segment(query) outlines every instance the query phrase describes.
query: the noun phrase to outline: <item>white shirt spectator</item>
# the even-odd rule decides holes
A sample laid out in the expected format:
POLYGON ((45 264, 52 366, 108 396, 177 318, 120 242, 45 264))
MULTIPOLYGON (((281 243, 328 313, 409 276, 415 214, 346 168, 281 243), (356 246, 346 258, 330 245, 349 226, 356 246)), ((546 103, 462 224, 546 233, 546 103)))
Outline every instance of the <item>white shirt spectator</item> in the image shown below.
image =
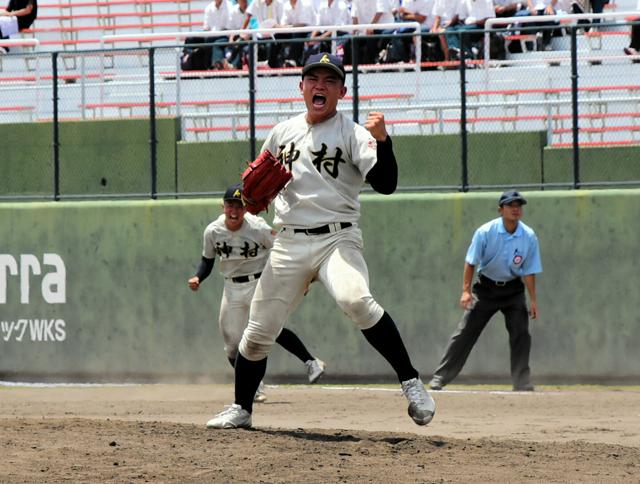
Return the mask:
POLYGON ((316 15, 316 25, 321 26, 334 26, 347 25, 351 24, 351 16, 347 6, 342 0, 332 0, 331 3, 327 0, 323 0, 316 15))
POLYGON ((310 2, 313 9, 313 13, 314 19, 317 14, 320 8, 325 1, 323 0, 311 0, 311 2, 310 2))
POLYGON ((363 24, 371 24, 378 11, 379 12, 383 13, 377 23, 394 23, 394 18, 392 12, 395 2, 394 0, 353 0, 351 14, 354 23, 363 24))
POLYGON ((440 25, 441 27, 449 22, 456 15, 460 8, 461 0, 435 0, 434 6, 432 11, 434 17, 436 16, 440 17, 440 25))
POLYGON ((246 9, 243 13, 240 8, 240 5, 236 3, 237 4, 229 4, 229 21, 228 26, 229 30, 239 30, 243 27, 246 16, 246 9))
POLYGON ((422 26, 430 29, 433 25, 433 9, 435 0, 402 0, 402 7, 406 10, 412 13, 417 14, 415 13, 425 16, 426 18, 421 24, 422 26))
MULTIPOLYGON (((534 9, 537 10, 541 10, 545 9, 550 5, 554 4, 553 0, 533 0, 534 9)), ((553 5, 554 7, 557 5, 553 5)))
POLYGON ((258 23, 259 28, 271 28, 278 24, 279 21, 282 17, 283 10, 280 2, 276 0, 272 0, 270 4, 266 5, 269 0, 255 0, 247 7, 247 14, 251 15, 258 23))
POLYGON ((462 0, 459 5, 458 15, 460 20, 464 20, 464 24, 473 24, 484 19, 495 17, 495 11, 492 0, 462 0))
POLYGON ((297 0, 294 6, 290 0, 286 0, 282 8, 283 12, 280 24, 282 25, 297 26, 306 26, 314 24, 314 18, 312 5, 302 0, 297 0))
POLYGON ((220 31, 229 29, 229 14, 227 0, 214 0, 207 5, 204 11, 203 30, 210 31, 220 31))

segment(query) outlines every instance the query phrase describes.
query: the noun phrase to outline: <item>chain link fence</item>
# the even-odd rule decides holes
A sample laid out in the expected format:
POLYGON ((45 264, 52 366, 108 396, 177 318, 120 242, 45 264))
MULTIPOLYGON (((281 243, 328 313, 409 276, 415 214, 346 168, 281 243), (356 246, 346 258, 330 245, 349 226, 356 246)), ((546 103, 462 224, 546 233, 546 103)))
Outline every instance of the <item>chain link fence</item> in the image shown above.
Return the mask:
MULTIPOLYGON (((458 31, 445 37, 410 32, 369 36, 344 36, 327 39, 327 45, 348 59, 347 94, 338 108, 362 124, 371 110, 383 111, 400 165, 399 190, 473 190, 509 187, 545 188, 620 185, 640 185, 637 157, 640 141, 640 63, 624 53, 632 23, 567 24, 546 22, 542 24, 499 24, 486 31, 458 31), (364 45, 375 41, 378 57, 372 64, 364 45)), ((285 57, 293 52, 299 65, 311 46, 307 39, 290 38, 228 42, 219 40, 155 47, 44 53, 13 52, 4 56, 0 73, 0 129, 16 137, 5 161, 0 186, 1 199, 38 198, 68 199, 83 198, 185 197, 215 194, 237 180, 246 162, 256 156, 266 135, 275 124, 306 109, 299 89, 300 67, 290 61, 277 68, 270 66, 274 49, 285 57)))

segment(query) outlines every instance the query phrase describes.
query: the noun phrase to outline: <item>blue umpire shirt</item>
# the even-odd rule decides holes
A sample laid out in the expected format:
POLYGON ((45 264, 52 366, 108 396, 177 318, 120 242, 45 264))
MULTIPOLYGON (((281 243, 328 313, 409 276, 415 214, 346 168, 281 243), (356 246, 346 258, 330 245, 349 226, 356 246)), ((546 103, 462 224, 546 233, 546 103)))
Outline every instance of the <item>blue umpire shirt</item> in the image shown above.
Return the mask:
POLYGON ((514 234, 507 233, 501 217, 486 223, 477 229, 473 237, 465 258, 466 262, 476 267, 478 272, 495 281, 509 281, 522 276, 541 273, 542 269, 538 241, 534 231, 520 220, 514 234))

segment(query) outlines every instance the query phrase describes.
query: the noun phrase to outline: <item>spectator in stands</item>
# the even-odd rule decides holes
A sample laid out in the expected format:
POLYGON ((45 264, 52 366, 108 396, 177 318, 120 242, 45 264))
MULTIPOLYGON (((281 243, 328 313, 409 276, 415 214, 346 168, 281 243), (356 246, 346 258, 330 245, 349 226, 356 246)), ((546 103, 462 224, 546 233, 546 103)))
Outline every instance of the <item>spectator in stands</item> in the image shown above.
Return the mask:
MULTIPOLYGON (((631 41, 629 47, 624 48, 625 54, 630 55, 636 55, 640 54, 640 24, 635 24, 631 26, 631 41)), ((640 17, 635 17, 633 20, 636 22, 640 22, 640 17)), ((640 11, 640 0, 638 0, 637 10, 640 11)), ((632 62, 640 62, 637 58, 632 62)))
POLYGON ((432 13, 434 22, 431 31, 435 34, 440 34, 440 40, 442 51, 444 54, 444 58, 447 62, 449 59, 449 49, 445 35, 442 35, 452 23, 460 7, 459 5, 461 0, 435 0, 435 1, 432 13))
MULTIPOLYGON (((352 6, 351 15, 353 24, 376 24, 391 23, 395 22, 393 11, 395 4, 394 0, 352 0, 352 6)), ((358 47, 359 63, 372 64, 378 62, 380 52, 383 41, 378 38, 367 38, 366 40, 358 42, 358 47)), ((382 34, 384 29, 372 29, 370 28, 361 33, 368 36, 382 34)))
MULTIPOLYGON (((423 34, 430 32, 433 27, 433 10, 434 0, 402 0, 401 4, 396 15, 398 21, 405 22, 418 22, 420 25, 420 30, 423 34)), ((400 37, 393 40, 391 46, 395 46, 400 47, 399 41, 403 45, 402 59, 405 63, 415 56, 415 42, 421 40, 414 37, 400 37)), ((414 29, 399 29, 395 32, 402 34, 410 32, 414 29)), ((420 38, 427 44, 433 43, 428 36, 420 38)), ((422 53, 422 58, 429 60, 437 60, 429 58, 425 55, 426 47, 422 53)))
MULTIPOLYGON (((252 19, 256 20, 258 28, 279 28, 283 13, 282 4, 276 0, 253 0, 251 4, 247 7, 245 21, 242 28, 247 29, 252 19)), ((266 58, 269 66, 273 68, 280 67, 280 62, 278 58, 279 50, 278 46, 273 43, 262 44, 259 50, 259 58, 262 59, 266 58)), ((264 39, 275 38, 273 34, 260 34, 259 38, 264 39)))
MULTIPOLYGON (((33 23, 37 17, 37 0, 10 0, 6 10, 0 9, 0 39, 7 39, 18 32, 29 28, 33 23)), ((9 49, 6 47, 0 47, 0 53, 7 53, 9 49)))
MULTIPOLYGON (((229 29, 230 15, 227 0, 214 0, 205 7, 204 13, 203 30, 208 31, 223 31, 229 29)), ((225 47, 229 40, 227 36, 209 38, 208 41, 213 42, 211 60, 211 65, 217 69, 229 69, 232 67, 228 62, 225 56, 225 47)))
MULTIPOLYGON (((311 26, 315 24, 315 16, 312 4, 302 0, 287 0, 283 5, 283 15, 280 23, 282 27, 296 27, 311 26)), ((302 57, 304 46, 303 42, 299 41, 284 44, 280 43, 278 45, 281 49, 279 54, 282 64, 288 67, 296 67, 302 65, 302 57)), ((306 39, 311 34, 302 32, 304 33, 290 33, 276 34, 276 39, 306 39)))
POLYGON ((458 9, 448 28, 446 30, 446 39, 449 50, 449 59, 460 59, 461 44, 464 40, 465 52, 466 58, 478 58, 482 48, 477 46, 477 43, 482 41, 484 25, 487 19, 495 17, 495 12, 492 0, 461 0, 458 4, 458 9))
POLYGON ((519 2, 515 2, 512 0, 493 0, 494 9, 496 17, 501 17, 506 18, 515 16, 518 11, 525 9, 527 9, 528 5, 526 0, 519 2))
MULTIPOLYGON (((322 0, 316 12, 315 21, 315 25, 319 27, 328 26, 339 26, 351 24, 351 16, 347 5, 341 0, 322 0)), ((331 46, 330 42, 320 40, 335 37, 349 35, 348 31, 324 31, 320 29, 311 33, 311 40, 307 45, 304 54, 303 65, 309 56, 321 52, 331 52, 331 46)), ((338 41, 336 43, 336 52, 338 56, 344 58, 345 41, 338 41)))
MULTIPOLYGON (((517 16, 533 16, 556 15, 556 5, 558 4, 558 0, 528 0, 528 8, 525 10, 521 10, 515 14, 517 16)), ((538 46, 541 50, 550 51, 552 50, 551 41, 554 31, 547 28, 537 33, 542 39, 542 43, 538 46)), ((526 24, 527 27, 541 27, 559 24, 556 22, 534 22, 526 24)))
MULTIPOLYGON (((229 36, 229 41, 230 43, 226 50, 226 59, 233 68, 241 69, 243 65, 243 60, 246 56, 246 51, 249 46, 236 44, 236 41, 241 40, 248 40, 249 36, 245 34, 243 35, 233 35, 229 36)), ((243 29, 247 13, 248 4, 248 0, 237 0, 237 3, 233 5, 229 5, 229 22, 228 26, 229 30, 239 30, 243 29)))
MULTIPOLYGON (((400 22, 416 22, 421 24, 421 33, 430 33, 434 23, 432 12, 434 5, 434 0, 403 0, 396 11, 396 19, 400 22)), ((407 62, 414 57, 416 37, 394 37, 388 46, 387 59, 390 63, 400 61, 407 62)), ((401 28, 396 30, 396 33, 403 34, 413 32, 413 28, 401 28)), ((426 58, 425 53, 423 50, 423 58, 426 58)), ((435 45, 439 46, 439 42, 435 45)), ((426 40, 427 44, 430 41, 426 40)))

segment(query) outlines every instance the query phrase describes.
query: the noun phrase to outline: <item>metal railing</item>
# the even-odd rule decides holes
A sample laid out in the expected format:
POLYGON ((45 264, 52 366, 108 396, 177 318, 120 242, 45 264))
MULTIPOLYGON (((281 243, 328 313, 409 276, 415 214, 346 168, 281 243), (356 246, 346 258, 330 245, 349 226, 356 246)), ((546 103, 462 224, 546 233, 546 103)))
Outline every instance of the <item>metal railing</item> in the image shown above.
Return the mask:
MULTIPOLYGON (((578 61, 576 42, 578 30, 584 27, 575 24, 561 26, 569 33, 572 44, 570 53, 571 69, 566 81, 560 75, 558 82, 562 87, 563 95, 556 98, 530 99, 523 95, 517 99, 508 98, 481 100, 481 95, 471 98, 471 83, 484 84, 488 93, 494 81, 487 73, 505 72, 501 69, 470 69, 484 61, 462 58, 458 63, 449 63, 444 69, 454 67, 454 71, 443 70, 433 74, 424 70, 421 61, 421 42, 416 42, 416 58, 411 64, 400 67, 391 64, 378 66, 369 73, 359 65, 356 44, 367 37, 361 35, 347 36, 352 42, 353 57, 352 76, 353 104, 339 108, 357 119, 362 104, 358 86, 358 75, 371 75, 369 84, 382 81, 395 85, 404 81, 406 90, 412 92, 412 99, 385 101, 381 107, 389 116, 390 126, 411 125, 412 119, 402 119, 403 114, 410 112, 419 113, 416 125, 428 117, 432 134, 456 133, 460 141, 460 182, 456 184, 423 186, 419 189, 454 189, 463 191, 508 185, 529 186, 521 183, 506 183, 494 185, 490 183, 474 181, 469 173, 469 136, 476 124, 492 117, 503 121, 484 121, 504 124, 517 121, 508 121, 509 116, 492 114, 483 116, 476 114, 482 111, 493 113, 510 109, 537 110, 536 118, 543 124, 549 140, 554 136, 554 126, 562 109, 570 108, 571 132, 565 135, 572 137, 573 174, 570 182, 542 182, 534 184, 538 188, 568 186, 575 188, 597 185, 612 185, 623 186, 640 184, 640 177, 622 179, 611 182, 602 177, 603 183, 582 180, 580 170, 580 115, 579 106, 614 106, 640 102, 639 95, 601 95, 591 98, 580 96, 578 61), (430 101, 436 90, 432 82, 441 82, 451 93, 430 101), (444 114, 450 111, 456 114, 448 117, 444 114), (459 82, 460 89, 455 89, 455 81, 459 82), (394 77, 384 81, 383 75, 394 77), (376 71, 392 71, 386 73, 376 71)), ((252 159, 256 153, 256 124, 258 119, 266 119, 265 125, 271 123, 273 118, 283 114, 283 109, 259 109, 256 97, 258 77, 257 60, 258 45, 275 40, 259 40, 254 36, 260 33, 309 32, 319 28, 297 28, 293 29, 265 29, 261 31, 179 32, 168 34, 146 34, 103 37, 106 44, 115 44, 122 41, 175 38, 182 39, 195 36, 214 37, 240 32, 250 33, 253 37, 246 41, 250 55, 248 70, 242 74, 249 84, 245 92, 249 94, 247 109, 242 111, 212 109, 203 113, 184 112, 185 102, 182 98, 183 82, 179 62, 176 61, 181 45, 126 49, 143 60, 144 70, 138 72, 140 79, 133 81, 107 81, 106 68, 101 60, 100 75, 92 85, 87 84, 87 67, 84 56, 97 55, 101 59, 105 56, 119 54, 116 48, 77 52, 80 68, 78 87, 61 83, 62 76, 59 71, 61 56, 68 56, 70 52, 52 52, 51 58, 53 101, 53 144, 54 188, 53 199, 92 198, 92 196, 61 192, 60 141, 60 113, 61 89, 79 89, 83 114, 98 92, 102 102, 102 92, 107 86, 119 87, 125 90, 135 84, 142 88, 149 87, 147 92, 149 128, 149 191, 147 197, 186 195, 176 189, 175 193, 159 192, 158 183, 157 147, 158 143, 157 125, 159 98, 163 93, 159 88, 165 83, 176 92, 168 104, 175 106, 176 112, 184 120, 215 118, 232 120, 232 129, 239 124, 237 120, 246 118, 249 129, 247 137, 252 159), (175 77, 169 84, 157 76, 157 53, 163 49, 174 52, 176 65, 175 77)), ((378 29, 410 26, 414 31, 404 35, 411 38, 420 35, 418 23, 408 24, 373 24, 378 29)), ((95 194, 96 198, 145 196, 145 193, 95 194)), ((597 16, 562 16, 561 19, 574 18, 609 18, 616 13, 597 16)), ((495 19, 499 23, 510 21, 526 23, 527 16, 508 19, 495 19)), ((351 26, 354 31, 369 28, 373 25, 351 26)), ((0 192, 0 199, 12 198, 19 199, 21 194, 10 198, 0 192)), ((554 20, 550 15, 536 21, 554 20)), ((346 30, 343 25, 328 30, 346 30)), ((412 190, 417 187, 404 186, 399 189, 412 190)), ((489 66, 485 54, 484 67, 489 66)), ((628 11, 624 16, 637 15, 628 11)), ((45 84, 37 89, 49 89, 45 84)), ((601 28, 607 24, 597 24, 601 28)), ((212 82, 221 82, 218 78, 212 82)))

